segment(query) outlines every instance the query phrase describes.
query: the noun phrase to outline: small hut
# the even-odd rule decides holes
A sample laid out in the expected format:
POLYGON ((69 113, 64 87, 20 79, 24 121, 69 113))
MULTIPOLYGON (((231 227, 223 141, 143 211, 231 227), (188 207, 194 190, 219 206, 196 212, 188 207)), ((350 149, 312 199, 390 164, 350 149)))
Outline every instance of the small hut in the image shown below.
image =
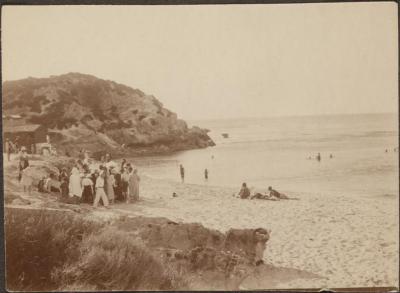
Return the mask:
POLYGON ((9 139, 12 143, 17 144, 19 148, 25 146, 30 153, 37 153, 38 150, 41 151, 41 146, 47 142, 46 140, 47 130, 44 126, 36 124, 27 124, 23 125, 3 125, 3 143, 5 143, 6 139, 9 139))

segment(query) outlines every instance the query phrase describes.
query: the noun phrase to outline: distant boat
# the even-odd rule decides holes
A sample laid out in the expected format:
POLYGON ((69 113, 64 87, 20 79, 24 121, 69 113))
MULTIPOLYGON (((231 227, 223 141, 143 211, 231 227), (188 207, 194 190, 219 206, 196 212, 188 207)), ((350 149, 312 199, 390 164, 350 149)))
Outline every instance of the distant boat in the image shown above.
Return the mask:
POLYGON ((222 133, 222 137, 225 138, 229 138, 229 134, 227 133, 222 133))

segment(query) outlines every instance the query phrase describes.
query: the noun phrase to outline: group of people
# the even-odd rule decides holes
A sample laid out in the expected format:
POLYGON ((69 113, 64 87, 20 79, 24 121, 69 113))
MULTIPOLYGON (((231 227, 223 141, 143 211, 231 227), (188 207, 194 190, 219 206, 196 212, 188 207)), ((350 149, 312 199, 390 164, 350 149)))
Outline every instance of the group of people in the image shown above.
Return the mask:
MULTIPOLYGON (((320 153, 318 153, 315 157, 315 159, 319 162, 321 161, 322 157, 320 153)), ((333 158, 333 154, 330 154, 329 157, 331 159, 333 158)), ((308 160, 310 160, 313 158, 310 156, 309 155, 308 160)))
MULTIPOLYGON (((397 152, 398 150, 398 149, 396 146, 393 150, 393 152, 397 152)), ((385 153, 388 153, 389 152, 388 149, 385 149, 385 153)))
MULTIPOLYGON (((105 208, 117 201, 129 203, 139 200, 139 186, 140 178, 137 171, 132 164, 123 159, 120 165, 112 160, 109 154, 101 158, 100 163, 95 163, 89 156, 89 152, 85 151, 80 153, 79 157, 69 173, 65 167, 59 171, 59 175, 52 173, 40 179, 37 186, 39 192, 46 193, 59 193, 61 201, 72 204, 87 203, 97 207, 101 201, 105 208)), ((28 188, 29 194, 34 180, 26 172, 29 162, 26 149, 21 147, 19 162, 19 174, 18 178, 24 187, 24 192, 28 188)))
POLYGON ((257 199, 274 200, 287 199, 291 199, 286 195, 277 191, 270 186, 268 188, 268 193, 263 194, 259 193, 258 192, 251 196, 251 192, 246 183, 243 183, 241 188, 238 194, 241 199, 257 199))

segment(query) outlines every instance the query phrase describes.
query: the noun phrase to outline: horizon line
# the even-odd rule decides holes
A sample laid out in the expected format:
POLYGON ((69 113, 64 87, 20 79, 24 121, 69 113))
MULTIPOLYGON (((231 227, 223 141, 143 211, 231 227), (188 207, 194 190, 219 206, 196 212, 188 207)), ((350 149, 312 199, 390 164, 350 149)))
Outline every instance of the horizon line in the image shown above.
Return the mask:
POLYGON ((196 118, 182 117, 178 117, 178 119, 182 119, 188 121, 196 121, 225 120, 242 119, 246 120, 253 119, 263 119, 286 118, 300 117, 299 118, 305 117, 328 116, 340 116, 363 115, 382 115, 387 114, 394 115, 398 115, 398 112, 362 112, 358 113, 333 113, 311 114, 286 114, 282 115, 260 116, 243 116, 229 117, 215 118, 211 117, 207 118, 196 118))

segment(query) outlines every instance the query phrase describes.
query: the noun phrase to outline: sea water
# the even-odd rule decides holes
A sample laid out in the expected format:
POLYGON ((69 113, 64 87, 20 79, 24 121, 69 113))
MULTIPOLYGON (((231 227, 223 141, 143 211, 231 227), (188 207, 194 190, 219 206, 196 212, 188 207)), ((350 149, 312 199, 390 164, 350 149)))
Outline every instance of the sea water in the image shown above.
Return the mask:
POLYGON ((209 134, 216 144, 216 147, 178 152, 167 156, 156 156, 131 159, 141 173, 151 177, 176 181, 181 181, 179 167, 181 163, 185 169, 185 183, 235 187, 239 188, 244 181, 255 190, 266 191, 269 186, 287 193, 317 193, 322 195, 397 196, 399 192, 398 173, 398 114, 361 114, 357 115, 309 116, 218 120, 190 121, 189 125, 196 125, 210 130, 209 134), (208 181, 204 175, 204 169, 208 169, 208 181), (321 161, 314 159, 319 152, 321 156, 321 161), (223 138, 222 133, 229 133, 229 138, 223 138))

